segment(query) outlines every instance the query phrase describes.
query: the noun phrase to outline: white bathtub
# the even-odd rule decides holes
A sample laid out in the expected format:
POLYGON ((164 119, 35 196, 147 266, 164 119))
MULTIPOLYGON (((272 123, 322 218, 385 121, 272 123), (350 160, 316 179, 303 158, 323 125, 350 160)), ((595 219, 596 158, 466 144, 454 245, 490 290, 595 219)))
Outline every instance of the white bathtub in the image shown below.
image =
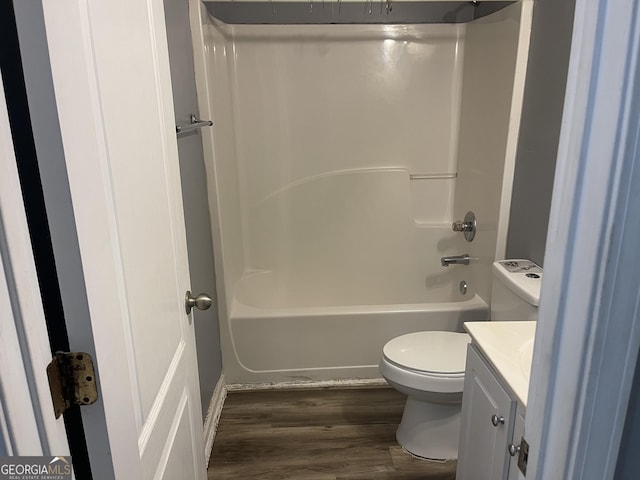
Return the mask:
MULTIPOLYGON (((456 293, 458 286, 442 284, 432 290, 442 298, 433 297, 429 303, 414 303, 342 305, 334 298, 325 297, 333 306, 304 305, 304 297, 293 292, 292 298, 299 299, 295 306, 279 304, 284 298, 269 273, 246 276, 238 283, 228 322, 235 365, 226 364, 225 368, 233 377, 247 383, 292 382, 379 378, 378 365, 383 345, 392 338, 410 332, 428 330, 462 331, 462 322, 488 319, 488 306, 479 296, 472 294, 465 296, 456 293)), ((346 298, 354 298, 349 291, 346 298)))

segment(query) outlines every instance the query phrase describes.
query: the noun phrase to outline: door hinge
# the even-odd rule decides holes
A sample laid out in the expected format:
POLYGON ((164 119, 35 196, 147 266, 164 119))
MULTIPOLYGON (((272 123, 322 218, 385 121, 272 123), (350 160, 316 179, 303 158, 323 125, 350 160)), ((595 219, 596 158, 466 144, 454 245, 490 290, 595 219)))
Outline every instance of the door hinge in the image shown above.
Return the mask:
POLYGON ((89 354, 82 352, 57 352, 47 368, 47 374, 56 418, 60 417, 65 411, 73 405, 90 405, 98 399, 97 386, 92 358, 89 354))
POLYGON ((527 465, 529 452, 529 446, 527 441, 522 436, 520 446, 518 457, 518 461, 517 466, 524 476, 526 476, 527 465))

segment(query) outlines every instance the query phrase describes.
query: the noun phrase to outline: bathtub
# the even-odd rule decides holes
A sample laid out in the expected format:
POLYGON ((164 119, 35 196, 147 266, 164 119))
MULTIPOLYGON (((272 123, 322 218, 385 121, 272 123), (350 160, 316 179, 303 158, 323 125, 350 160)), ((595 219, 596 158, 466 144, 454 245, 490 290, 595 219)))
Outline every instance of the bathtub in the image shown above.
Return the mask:
MULTIPOLYGON (((234 378, 246 383, 309 382, 336 380, 379 379, 378 364, 384 343, 395 337, 410 332, 429 330, 462 331, 462 322, 488 319, 488 307, 485 301, 475 294, 460 295, 457 282, 442 283, 431 289, 426 303, 391 303, 394 294, 378 295, 359 295, 352 291, 347 291, 337 298, 326 292, 322 295, 309 295, 308 299, 290 283, 287 288, 269 271, 246 275, 238 282, 228 320, 228 332, 233 350, 232 355, 226 355, 225 371, 234 378), (360 304, 352 305, 341 302, 340 298, 360 300, 360 304), (382 298, 386 303, 375 303, 375 298, 382 298), (325 305, 320 304, 319 299, 325 298, 325 305)), ((397 298, 404 301, 409 299, 397 292, 397 298)))

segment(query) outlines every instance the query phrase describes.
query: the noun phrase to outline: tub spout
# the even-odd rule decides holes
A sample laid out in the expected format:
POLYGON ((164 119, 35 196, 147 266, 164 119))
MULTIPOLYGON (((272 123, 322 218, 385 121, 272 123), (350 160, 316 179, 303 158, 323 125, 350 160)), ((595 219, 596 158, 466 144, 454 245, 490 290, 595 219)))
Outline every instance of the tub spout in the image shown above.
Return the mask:
POLYGON ((448 267, 449 265, 456 264, 469 265, 470 261, 470 258, 468 254, 462 254, 464 255, 445 257, 441 257, 441 266, 448 267))

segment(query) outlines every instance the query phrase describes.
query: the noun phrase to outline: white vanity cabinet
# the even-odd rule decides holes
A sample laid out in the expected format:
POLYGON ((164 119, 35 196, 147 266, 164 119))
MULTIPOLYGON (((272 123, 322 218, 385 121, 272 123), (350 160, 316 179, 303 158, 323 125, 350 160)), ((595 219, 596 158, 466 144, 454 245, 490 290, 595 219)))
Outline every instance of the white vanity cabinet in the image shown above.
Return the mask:
POLYGON ((513 456, 509 453, 509 445, 519 444, 524 431, 524 410, 503 383, 494 372, 475 345, 470 344, 468 348, 463 399, 457 473, 456 480, 516 480, 524 478, 517 467, 517 454, 513 456))

